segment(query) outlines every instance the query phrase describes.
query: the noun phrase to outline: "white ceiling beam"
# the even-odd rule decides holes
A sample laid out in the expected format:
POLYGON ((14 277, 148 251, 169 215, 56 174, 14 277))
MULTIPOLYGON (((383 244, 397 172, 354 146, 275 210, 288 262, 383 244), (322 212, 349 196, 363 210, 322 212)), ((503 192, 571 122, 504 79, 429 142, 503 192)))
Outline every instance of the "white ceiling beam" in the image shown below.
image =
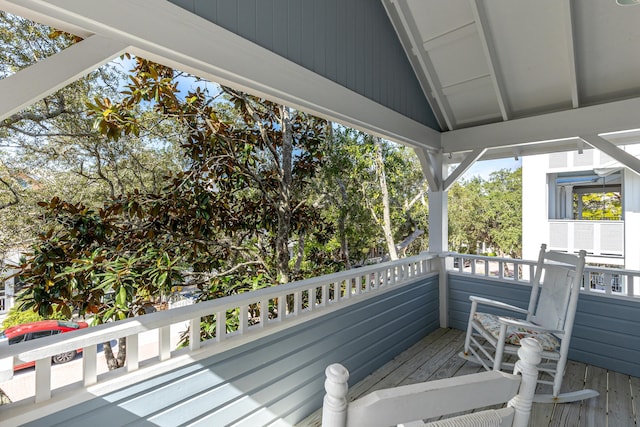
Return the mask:
POLYGON ((600 134, 638 128, 638 120, 640 108, 640 97, 614 102, 519 119, 450 131, 442 133, 442 149, 446 152, 470 151, 479 148, 493 148, 568 138, 574 138, 580 135, 600 134))
POLYGON ((443 191, 448 191, 458 178, 462 176, 486 151, 486 149, 476 149, 467 155, 464 159, 458 166, 446 179, 444 183, 443 191))
POLYGON ((603 152, 630 169, 640 176, 640 159, 619 148, 618 146, 597 135, 581 135, 580 138, 593 147, 603 152))
POLYGON ((565 27, 565 33, 567 48, 567 57, 569 69, 569 81, 573 108, 579 108, 579 98, 577 80, 577 73, 575 53, 574 31, 573 26, 573 21, 572 0, 564 0, 562 3, 565 27))
POLYGON ((76 28, 112 39, 129 46, 129 52, 221 84, 229 86, 387 139, 413 147, 439 149, 439 132, 375 102, 284 58, 167 1, 149 0, 126 1, 122 0, 85 1, 71 0, 0 0, 0 7, 7 3, 19 5, 25 18, 32 19, 46 17, 53 21, 65 24, 59 29, 76 28))
POLYGON ((498 70, 495 65, 497 63, 494 45, 491 40, 491 36, 485 13, 484 8, 480 0, 469 0, 476 24, 478 32, 478 34, 487 63, 502 118, 505 121, 510 119, 509 110, 506 99, 504 95, 505 92, 502 78, 498 70))
POLYGON ((125 52, 127 45, 121 42, 112 40, 99 36, 92 36, 71 46, 12 75, 0 80, 0 121, 5 119, 27 107, 37 101, 51 94, 92 71, 125 52))
POLYGON ((408 6, 406 0, 383 0, 383 4, 399 38, 404 41, 402 44, 426 97, 434 103, 436 108, 432 105, 434 112, 440 121, 444 121, 444 123, 439 123, 441 128, 454 129, 454 124, 451 117, 453 117, 444 95, 441 90, 439 82, 434 77, 436 74, 432 64, 428 56, 428 52, 424 49, 422 37, 417 29, 408 6))

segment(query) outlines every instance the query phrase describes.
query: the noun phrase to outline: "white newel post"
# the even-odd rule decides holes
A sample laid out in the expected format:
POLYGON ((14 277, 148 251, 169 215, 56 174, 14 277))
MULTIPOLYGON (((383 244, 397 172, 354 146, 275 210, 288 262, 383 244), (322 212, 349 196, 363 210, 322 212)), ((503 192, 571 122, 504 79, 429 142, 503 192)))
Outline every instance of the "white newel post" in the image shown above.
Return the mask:
POLYGON ((538 376, 538 370, 537 366, 541 361, 542 347, 539 342, 532 338, 524 338, 521 342, 521 347, 518 351, 518 355, 519 359, 514 368, 514 374, 520 374, 522 378, 518 395, 509 401, 508 406, 515 408, 515 413, 513 427, 527 427, 532 407, 538 376))
POLYGON ((343 365, 335 363, 327 367, 325 371, 326 376, 325 385, 325 394, 323 403, 322 422, 322 427, 343 427, 346 425, 347 407, 347 397, 349 372, 343 365))

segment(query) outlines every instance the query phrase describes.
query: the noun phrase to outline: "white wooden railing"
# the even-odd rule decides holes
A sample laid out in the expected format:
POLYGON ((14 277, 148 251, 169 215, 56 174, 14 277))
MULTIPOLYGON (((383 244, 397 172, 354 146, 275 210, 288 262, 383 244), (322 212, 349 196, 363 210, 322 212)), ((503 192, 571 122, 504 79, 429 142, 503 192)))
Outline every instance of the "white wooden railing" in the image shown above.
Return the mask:
MULTIPOLYGON (((133 373, 140 368, 141 362, 138 351, 140 334, 153 330, 158 330, 158 356, 153 360, 144 362, 145 366, 156 364, 185 355, 191 356, 196 352, 214 354, 318 316, 323 315, 412 282, 416 279, 437 272, 440 261, 436 255, 424 254, 392 262, 374 265, 249 292, 129 319, 0 348, 0 374, 10 377, 14 365, 35 361, 35 402, 51 399, 51 357, 57 354, 83 349, 83 363, 82 386, 87 387, 97 384, 101 378, 98 374, 97 363, 97 348, 100 344, 123 338, 127 339, 127 356, 125 369, 118 370, 122 376, 133 373), (189 349, 173 350, 170 345, 170 331, 173 324, 189 322, 189 349), (200 340, 200 321, 205 316, 213 317, 215 321, 215 338, 205 341, 200 340)), ((118 373, 114 371, 107 376, 111 379, 118 373)))
MULTIPOLYGON (((448 263, 450 271, 513 282, 520 283, 529 283, 534 274, 535 261, 462 254, 447 254, 452 261, 448 263)), ((599 268, 586 266, 584 270, 582 292, 587 293, 634 299, 640 298, 640 271, 609 268, 599 268)))

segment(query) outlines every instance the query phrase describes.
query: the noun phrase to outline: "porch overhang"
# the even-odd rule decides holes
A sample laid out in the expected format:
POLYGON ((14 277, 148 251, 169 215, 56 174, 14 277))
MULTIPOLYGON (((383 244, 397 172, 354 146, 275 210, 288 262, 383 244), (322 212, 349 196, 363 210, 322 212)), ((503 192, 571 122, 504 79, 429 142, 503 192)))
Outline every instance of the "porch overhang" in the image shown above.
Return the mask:
MULTIPOLYGON (((398 100, 377 101, 370 89, 352 90, 361 85, 316 70, 325 66, 305 66, 303 59, 290 58, 276 52, 275 40, 265 42, 254 28, 254 36, 244 35, 240 24, 247 18, 258 29, 261 18, 256 10, 237 4, 235 33, 215 23, 224 22, 223 5, 182 0, 168 1, 149 0, 88 2, 73 0, 0 0, 0 9, 88 38, 99 37, 132 53, 197 75, 387 139, 436 154, 445 153, 449 163, 459 163, 467 159, 482 160, 575 150, 581 142, 613 152, 615 158, 638 173, 640 168, 616 151, 617 145, 639 143, 637 112, 640 106, 639 85, 631 79, 621 78, 606 84, 590 75, 581 65, 593 60, 585 51, 585 44, 594 37, 607 38, 592 48, 603 50, 607 41, 626 30, 628 37, 607 55, 620 58, 640 38, 640 30, 628 28, 627 22, 640 12, 640 8, 619 8, 615 5, 576 5, 567 8, 549 4, 560 16, 551 23, 559 44, 570 46, 560 64, 534 62, 550 60, 561 52, 558 47, 549 48, 494 19, 518 12, 515 4, 501 10, 496 5, 471 2, 471 6, 426 3, 419 6, 407 0, 372 4, 355 0, 342 6, 326 0, 313 4, 317 9, 292 12, 286 5, 273 3, 270 17, 285 10, 290 15, 277 21, 291 27, 308 24, 295 22, 296 17, 321 10, 327 17, 314 19, 321 24, 340 25, 335 15, 365 16, 364 21, 352 24, 361 29, 369 23, 366 19, 385 9, 396 33, 380 29, 379 43, 391 43, 404 51, 423 92, 422 97, 440 123, 428 125, 401 111, 407 86, 398 85, 398 100), (480 78, 446 84, 447 73, 465 71, 437 55, 476 57, 480 53, 487 68, 480 78), (519 76, 512 75, 507 54, 516 55, 517 41, 527 39, 532 70, 522 69, 519 76), (488 107, 498 100, 495 117, 476 111, 476 117, 453 101, 463 95, 473 105, 484 100, 488 107), (566 84, 569 89, 542 94, 529 83, 516 90, 514 81, 536 78, 543 84, 566 84), (534 64, 556 74, 566 67, 573 72, 564 77, 535 75, 534 64), (584 21, 606 12, 611 21, 598 20, 599 26, 585 28, 584 21), (439 18, 443 32, 426 41, 429 30, 439 18), (485 100, 477 93, 486 83, 493 88, 485 100), (479 53, 468 47, 460 50, 459 44, 475 46, 477 36, 479 53), (459 21, 463 27, 446 30, 459 21), (511 44, 497 37, 515 38, 511 44), (599 135, 594 144, 588 140, 599 135), (558 99, 566 93, 567 100, 558 99)), ((629 59, 610 64, 612 76, 632 71, 637 64, 629 59)), ((379 87, 395 76, 372 73, 365 84, 379 87)), ((82 53, 65 61, 67 67, 82 70, 82 53)), ((370 67, 379 67, 391 58, 373 57, 370 67)), ((351 43, 364 49, 375 41, 359 39, 351 43)), ((309 34, 327 38, 327 30, 315 28, 309 34)), ((114 53, 106 49, 104 61, 112 59, 114 53)), ((315 49, 300 40, 300 49, 315 49)), ((335 48, 324 42, 325 53, 335 48)), ((471 70, 481 65, 469 63, 471 70)))

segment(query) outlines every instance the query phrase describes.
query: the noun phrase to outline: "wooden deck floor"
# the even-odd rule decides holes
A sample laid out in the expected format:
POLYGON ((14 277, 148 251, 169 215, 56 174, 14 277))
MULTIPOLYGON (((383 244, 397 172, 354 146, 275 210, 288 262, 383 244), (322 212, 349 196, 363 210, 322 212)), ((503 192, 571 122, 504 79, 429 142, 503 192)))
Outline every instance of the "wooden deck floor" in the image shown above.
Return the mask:
MULTIPOLYGON (((550 426, 623 427, 640 426, 640 379, 577 362, 569 361, 562 389, 571 390, 590 388, 599 391, 601 396, 585 401, 568 404, 534 404, 530 427, 550 426)), ((410 348, 354 386, 349 391, 350 400, 356 399, 372 391, 384 388, 475 373, 482 369, 478 366, 456 356, 463 348, 464 332, 452 329, 439 329, 410 348)), ((309 427, 320 426, 321 411, 317 411, 298 425, 298 427, 309 427)))

